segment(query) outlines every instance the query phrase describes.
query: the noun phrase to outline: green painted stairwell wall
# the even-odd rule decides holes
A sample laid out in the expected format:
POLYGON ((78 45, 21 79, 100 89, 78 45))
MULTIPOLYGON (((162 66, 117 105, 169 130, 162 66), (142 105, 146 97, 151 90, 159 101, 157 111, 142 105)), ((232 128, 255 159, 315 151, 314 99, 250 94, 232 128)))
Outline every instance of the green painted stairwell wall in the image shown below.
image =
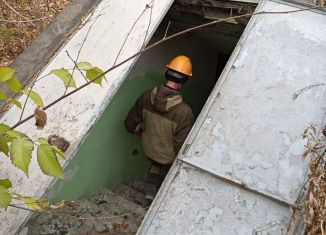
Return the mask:
MULTIPOLYGON (((123 122, 129 110, 139 95, 145 90, 164 83, 164 79, 162 75, 155 73, 147 73, 144 77, 139 77, 125 81, 98 122, 85 141, 74 158, 67 167, 65 171, 69 179, 69 174, 73 174, 72 180, 59 181, 55 184, 53 189, 55 193, 54 201, 63 200, 74 200, 83 196, 86 196, 95 191, 102 186, 106 186, 111 187, 119 183, 127 181, 134 178, 143 178, 146 174, 149 162, 143 152, 140 140, 126 131, 123 122)), ((190 99, 195 85, 190 85, 183 90, 185 101, 191 106, 195 115, 198 115, 204 102, 205 102, 209 91, 201 90, 196 92, 196 99, 190 99)))
POLYGON ((93 194, 100 188, 104 186, 111 187, 135 178, 141 178, 145 177, 149 166, 149 162, 143 152, 140 140, 125 130, 124 125, 124 120, 128 112, 140 94, 145 90, 150 89, 165 82, 164 77, 165 66, 167 62, 177 54, 182 54, 183 50, 189 52, 191 57, 198 61, 194 68, 195 76, 182 90, 184 99, 192 108, 195 116, 198 116, 211 91, 212 87, 206 85, 216 78, 210 75, 215 75, 215 67, 209 69, 201 66, 207 64, 207 54, 211 53, 210 58, 215 58, 210 49, 203 50, 202 47, 199 53, 191 44, 197 43, 195 39, 188 38, 187 40, 180 38, 164 45, 140 57, 138 61, 120 88, 95 126, 65 170, 66 180, 58 180, 48 191, 48 196, 55 202, 62 200, 75 200, 79 198, 93 194), (187 44, 189 48, 184 48, 187 44))

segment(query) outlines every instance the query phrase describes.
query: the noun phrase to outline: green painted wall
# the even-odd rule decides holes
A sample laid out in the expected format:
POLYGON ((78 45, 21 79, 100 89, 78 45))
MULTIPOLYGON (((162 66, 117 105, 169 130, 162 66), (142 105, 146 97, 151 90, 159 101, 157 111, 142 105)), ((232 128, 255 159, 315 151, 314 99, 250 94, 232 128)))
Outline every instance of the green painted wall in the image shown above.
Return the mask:
MULTIPOLYGON (((163 74, 153 73, 148 72, 143 76, 139 76, 131 79, 127 79, 122 85, 104 113, 81 147, 76 155, 65 169, 67 179, 64 181, 57 181, 54 186, 50 190, 50 198, 52 195, 53 201, 66 200, 75 200, 83 196, 88 196, 103 186, 111 187, 122 182, 128 181, 133 178, 143 178, 148 170, 149 162, 143 152, 141 143, 137 138, 130 134, 125 130, 123 122, 129 110, 136 100, 139 95, 145 90, 164 83, 163 74)), ((198 115, 210 92, 191 83, 188 83, 183 90, 185 100, 193 109, 195 115, 198 115)))

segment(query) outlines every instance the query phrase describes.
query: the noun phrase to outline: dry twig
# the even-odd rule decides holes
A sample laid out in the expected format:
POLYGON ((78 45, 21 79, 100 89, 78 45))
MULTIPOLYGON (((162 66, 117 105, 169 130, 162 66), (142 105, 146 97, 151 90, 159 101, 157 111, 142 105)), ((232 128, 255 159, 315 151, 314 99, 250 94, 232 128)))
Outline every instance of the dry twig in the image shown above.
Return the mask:
POLYGON ((163 39, 166 38, 168 32, 171 22, 172 21, 169 21, 164 35, 163 39))
POLYGON ((142 210, 146 210, 150 207, 149 206, 147 207, 143 207, 131 212, 123 214, 110 216, 96 217, 80 217, 72 215, 67 215, 73 217, 79 220, 94 220, 105 219, 109 219, 123 217, 134 214, 137 212, 138 212, 142 210))
POLYGON ((27 101, 34 86, 34 84, 32 84, 25 100, 22 110, 19 120, 20 121, 21 121, 26 107, 27 101))
POLYGON ((5 5, 17 15, 24 19, 26 21, 30 21, 30 20, 18 12, 9 4, 4 0, 1 0, 5 5))
POLYGON ((293 96, 293 100, 295 100, 299 95, 308 90, 312 88, 314 88, 320 86, 326 85, 326 83, 319 83, 311 85, 310 85, 301 89, 300 89, 295 92, 294 92, 293 96))
MULTIPOLYGON (((265 12, 265 11, 247 14, 230 17, 217 20, 190 28, 169 36, 158 41, 150 45, 134 54, 108 69, 98 76, 70 92, 69 92, 55 100, 44 107, 43 110, 45 110, 51 107, 62 100, 72 95, 82 89, 86 87, 98 79, 102 77, 114 69, 122 65, 132 59, 165 42, 179 36, 193 31, 199 29, 232 19, 236 19, 260 15, 265 15, 272 14, 270 15, 285 14, 296 13, 320 8, 322 7, 312 7, 296 10, 291 11, 269 12, 265 12)), ((33 114, 20 121, 11 127, 12 130, 17 127, 31 119, 34 115, 33 114)))
POLYGON ((309 156, 311 157, 310 164, 310 170, 311 174, 305 183, 303 187, 309 182, 308 188, 306 192, 306 196, 303 205, 303 215, 305 219, 305 234, 325 234, 326 226, 325 227, 326 215, 326 171, 325 167, 326 161, 326 140, 320 140, 317 138, 316 129, 312 124, 304 131, 303 137, 307 139, 307 150, 304 152, 303 157, 305 159, 309 156))
MULTIPOLYGON (((120 55, 125 44, 126 44, 127 40, 128 39, 130 34, 138 22, 141 18, 142 16, 148 8, 147 6, 147 4, 141 13, 133 24, 129 31, 128 32, 123 42, 121 47, 120 48, 115 60, 113 64, 113 66, 115 66, 120 55)), ((149 4, 150 4, 154 1, 152 0, 149 4)))
POLYGON ((145 34, 142 46, 142 49, 145 45, 148 33, 152 20, 152 14, 155 1, 156 0, 152 0, 150 4, 152 5, 146 5, 145 9, 148 8, 150 8, 150 15, 148 24, 145 34))
POLYGON ((38 21, 41 21, 46 19, 49 17, 44 17, 36 19, 24 20, 10 20, 0 19, 0 22, 7 23, 30 23, 38 21))
MULTIPOLYGON (((75 69, 77 68, 81 73, 87 82, 87 78, 84 75, 80 70, 77 65, 76 61, 78 61, 80 54, 91 30, 99 17, 97 16, 94 20, 90 27, 89 27, 85 37, 84 38, 82 42, 81 46, 78 51, 77 56, 75 61, 69 54, 67 50, 66 52, 68 56, 74 63, 74 65, 69 82, 68 83, 69 85, 73 77, 75 69)), ((64 94, 66 94, 69 86, 67 86, 65 90, 64 94)), ((92 17, 95 11, 95 9, 93 9, 93 10, 90 17, 92 17)), ((101 11, 100 14, 101 16, 101 11)))

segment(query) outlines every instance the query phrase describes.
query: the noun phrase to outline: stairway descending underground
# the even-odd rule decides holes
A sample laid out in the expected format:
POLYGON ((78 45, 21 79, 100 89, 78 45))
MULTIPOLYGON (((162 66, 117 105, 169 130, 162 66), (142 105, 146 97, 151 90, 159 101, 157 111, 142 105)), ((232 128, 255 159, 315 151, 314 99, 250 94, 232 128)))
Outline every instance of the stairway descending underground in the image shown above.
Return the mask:
POLYGON ((90 235, 127 235, 136 233, 151 203, 145 199, 145 194, 149 188, 153 188, 153 184, 142 180, 133 180, 126 184, 122 184, 117 186, 111 190, 103 188, 90 197, 77 200, 68 204, 66 208, 56 211, 43 212, 28 222, 26 226, 28 230, 27 234, 33 235, 44 234, 56 235, 67 234, 90 235))

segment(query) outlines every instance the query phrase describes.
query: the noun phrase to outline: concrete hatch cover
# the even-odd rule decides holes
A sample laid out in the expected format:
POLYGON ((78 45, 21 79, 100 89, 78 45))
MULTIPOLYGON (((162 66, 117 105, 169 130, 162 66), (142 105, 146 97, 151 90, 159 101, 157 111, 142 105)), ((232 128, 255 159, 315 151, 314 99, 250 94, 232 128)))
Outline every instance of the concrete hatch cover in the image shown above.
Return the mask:
MULTIPOLYGON (((290 14, 268 15, 260 15, 252 18, 243 36, 243 41, 239 43, 221 77, 210 98, 214 101, 202 119, 202 123, 194 129, 199 131, 190 138, 191 145, 182 160, 225 179, 245 185, 254 190, 289 204, 294 204, 307 173, 307 161, 302 161, 301 156, 305 147, 301 135, 305 128, 311 122, 321 126, 326 105, 325 101, 326 95, 325 86, 306 92, 294 100, 293 93, 298 90, 309 85, 323 82, 326 76, 326 33, 325 29, 326 19, 325 12, 309 11, 302 11, 290 14)), ((294 11, 305 7, 284 2, 272 1, 264 1, 258 7, 257 11, 294 11)))
POLYGON ((253 234, 256 235, 278 235, 284 233, 286 230, 287 232, 287 227, 283 224, 279 224, 274 222, 266 225, 261 228, 255 229, 253 234))

